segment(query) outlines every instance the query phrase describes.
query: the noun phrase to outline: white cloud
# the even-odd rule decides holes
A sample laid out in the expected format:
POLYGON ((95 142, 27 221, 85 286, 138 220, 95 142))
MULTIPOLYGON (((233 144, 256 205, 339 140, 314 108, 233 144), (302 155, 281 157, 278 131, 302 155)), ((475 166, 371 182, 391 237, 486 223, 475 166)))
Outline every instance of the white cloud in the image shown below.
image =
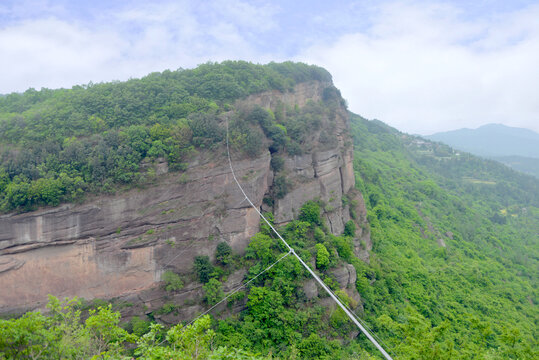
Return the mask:
POLYGON ((0 31, 0 46, 2 53, 0 60, 0 75, 2 79, 0 92, 23 90, 31 86, 38 87, 44 86, 53 87, 72 85, 76 82, 87 82, 88 76, 96 76, 95 68, 105 68, 113 62, 117 50, 123 42, 113 34, 103 32, 98 29, 92 30, 52 18, 23 22, 0 31))
POLYGON ((471 23, 463 19, 458 9, 450 6, 429 3, 418 6, 400 3, 383 5, 372 19, 372 26, 365 32, 343 35, 331 44, 320 44, 307 49, 300 55, 299 59, 324 66, 333 74, 335 82, 349 102, 351 110, 370 118, 378 118, 404 131, 423 134, 463 127, 472 127, 491 122, 502 122, 510 125, 527 127, 539 131, 539 104, 537 97, 539 86, 539 27, 536 20, 539 16, 539 5, 495 19, 485 19, 471 23))
MULTIPOLYGON (((76 84, 101 81, 120 80, 142 76, 150 72, 167 69, 188 68, 207 61, 221 61, 227 59, 244 59, 254 61, 267 61, 267 56, 257 53, 251 38, 276 26, 272 18, 277 11, 268 5, 253 6, 241 0, 224 1, 218 0, 211 3, 199 3, 191 1, 169 1, 156 4, 130 4, 113 12, 99 15, 89 20, 72 18, 68 16, 27 19, 19 22, 15 21, 0 27, 0 48, 2 52, 0 59, 0 93, 23 91, 29 87, 40 88, 70 87, 76 84)), ((17 15, 21 12, 19 8, 11 8, 11 12, 17 15)), ((65 15, 65 9, 61 8, 56 11, 65 15)))
POLYGON ((516 12, 471 17, 460 8, 444 2, 361 2, 332 7, 327 11, 310 11, 312 18, 296 13, 302 6, 282 2, 279 7, 268 1, 222 0, 199 2, 188 0, 169 0, 158 2, 126 2, 110 11, 91 8, 85 18, 70 16, 74 9, 45 0, 15 1, 9 6, 0 5, 0 16, 7 20, 0 24, 0 93, 43 87, 55 88, 100 81, 123 80, 166 69, 188 68, 207 61, 242 59, 258 62, 286 60, 282 52, 294 50, 295 59, 324 66, 333 74, 335 82, 349 102, 351 110, 370 118, 378 118, 404 131, 424 134, 447 129, 478 126, 491 121, 539 130, 539 66, 539 5, 531 6, 516 12))

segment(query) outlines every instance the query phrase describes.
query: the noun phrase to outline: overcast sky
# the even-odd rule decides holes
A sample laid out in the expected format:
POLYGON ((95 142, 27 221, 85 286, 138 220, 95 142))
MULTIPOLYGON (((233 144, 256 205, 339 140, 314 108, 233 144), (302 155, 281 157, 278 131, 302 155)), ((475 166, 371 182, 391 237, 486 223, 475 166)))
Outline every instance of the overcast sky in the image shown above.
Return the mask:
POLYGON ((203 62, 239 59, 262 63, 288 60, 301 61, 322 66, 329 70, 352 111, 371 119, 377 118, 405 132, 423 134, 466 127, 474 128, 487 123, 503 123, 510 126, 526 127, 539 132, 539 1, 513 0, 427 1, 327 1, 323 0, 253 1, 231 0, 197 1, 30 0, 0 0, 0 93, 23 91, 28 88, 57 88, 102 81, 123 80, 166 69, 191 68, 203 62))

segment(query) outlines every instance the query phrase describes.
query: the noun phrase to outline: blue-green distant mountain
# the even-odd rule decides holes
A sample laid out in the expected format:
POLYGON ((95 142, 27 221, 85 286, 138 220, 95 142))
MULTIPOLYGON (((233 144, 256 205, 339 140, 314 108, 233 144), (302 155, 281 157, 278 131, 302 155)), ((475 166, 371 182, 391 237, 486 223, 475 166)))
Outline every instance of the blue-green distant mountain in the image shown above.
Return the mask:
POLYGON ((539 178, 539 134, 529 129, 510 127, 500 124, 488 124, 475 129, 462 129, 451 131, 438 133, 424 137, 428 139, 445 143, 457 149, 477 155, 494 159, 503 163, 519 171, 525 172, 533 175, 539 178))

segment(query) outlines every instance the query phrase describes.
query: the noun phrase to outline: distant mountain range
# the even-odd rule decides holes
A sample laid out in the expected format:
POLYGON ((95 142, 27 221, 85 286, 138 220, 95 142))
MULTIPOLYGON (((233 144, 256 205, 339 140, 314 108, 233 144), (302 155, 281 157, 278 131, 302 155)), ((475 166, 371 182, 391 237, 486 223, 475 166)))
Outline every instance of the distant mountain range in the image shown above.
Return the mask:
POLYGON ((522 128, 511 127, 500 124, 488 124, 475 129, 461 129, 452 131, 436 133, 425 137, 430 140, 442 142, 460 150, 499 161, 515 169, 535 176, 539 178, 539 134, 531 130, 522 128))

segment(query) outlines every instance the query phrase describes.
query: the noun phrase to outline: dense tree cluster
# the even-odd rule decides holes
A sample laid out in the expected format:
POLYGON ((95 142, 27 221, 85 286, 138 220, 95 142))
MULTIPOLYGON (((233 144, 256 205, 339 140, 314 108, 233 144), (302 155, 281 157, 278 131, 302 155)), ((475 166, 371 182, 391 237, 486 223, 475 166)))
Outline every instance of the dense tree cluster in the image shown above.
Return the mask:
POLYGON ((538 270, 537 234, 539 230, 539 209, 537 205, 538 181, 529 176, 519 174, 496 163, 465 154, 456 155, 451 149, 441 152, 427 152, 413 144, 410 138, 376 121, 368 121, 352 114, 352 129, 356 146, 355 163, 357 185, 365 197, 375 256, 368 265, 360 263, 357 285, 370 322, 398 356, 403 359, 422 358, 451 359, 486 358, 499 359, 532 359, 538 357, 537 311, 536 307, 538 270))
MULTIPOLYGON (((354 138, 356 185, 366 200, 368 225, 347 221, 342 237, 330 234, 321 214, 325 204, 311 200, 298 209, 298 218, 279 230, 305 262, 318 272, 326 284, 350 307, 357 305, 339 285, 331 270, 351 263, 357 272, 356 290, 361 294, 360 314, 398 359, 538 359, 537 307, 539 270, 537 240, 539 230, 538 181, 495 163, 464 154, 456 155, 450 148, 432 144, 432 152, 415 145, 415 140, 378 121, 369 121, 352 114, 351 131, 354 138), (359 241, 355 234, 364 234, 370 229, 373 248, 369 264, 353 255, 359 241)), ((196 69, 161 73, 123 83, 94 85, 66 90, 30 92, 0 98, 0 205, 3 211, 79 199, 85 191, 107 191, 114 186, 148 180, 152 174, 141 170, 144 162, 164 158, 172 168, 182 169, 191 152, 220 145, 224 137, 221 116, 230 116, 230 145, 250 156, 258 155, 260 141, 272 152, 271 166, 276 173, 272 197, 264 200, 267 204, 291 190, 284 169, 283 153, 298 154, 314 146, 329 146, 335 142, 323 126, 321 114, 330 121, 341 96, 330 85, 324 92, 324 103, 308 103, 302 110, 278 104, 272 112, 257 107, 231 112, 230 100, 266 89, 288 90, 297 82, 316 79, 329 82, 329 74, 315 67, 289 63, 261 66, 240 62, 206 64, 196 69), (312 132, 319 133, 313 146, 312 132), (158 86, 170 83, 166 91, 158 86)), ((15 319, 0 320, 0 358, 90 358, 191 359, 253 359, 263 357, 289 359, 378 358, 378 353, 363 336, 349 337, 355 329, 341 311, 321 306, 317 296, 306 296, 305 282, 310 275, 291 255, 261 275, 254 278, 288 251, 265 224, 261 224, 259 233, 253 236, 242 258, 225 242, 218 244, 214 263, 209 256, 196 257, 193 272, 202 287, 204 305, 208 308, 225 298, 223 283, 231 273, 244 268, 249 286, 226 299, 227 305, 245 305, 244 312, 222 319, 205 316, 188 326, 178 325, 167 329, 148 318, 134 318, 120 327, 120 315, 105 305, 83 314, 76 302, 62 303, 52 297, 48 315, 32 312, 15 319)), ((181 291, 183 279, 169 270, 162 279, 167 292, 181 291)), ((354 220, 354 199, 343 198, 354 220)), ((178 305, 171 303, 160 311, 171 312, 178 305)))
POLYGON ((166 329, 161 325, 155 323, 145 328, 143 333, 139 334, 135 331, 129 332, 120 326, 120 313, 112 311, 110 305, 89 311, 89 315, 84 320, 80 310, 81 302, 76 299, 62 301, 50 296, 48 307, 49 312, 46 316, 38 312, 30 312, 17 319, 7 320, 0 320, 0 359, 131 359, 135 357, 142 360, 183 359, 218 360, 235 359, 254 360, 263 358, 241 349, 212 345, 215 333, 211 328, 210 316, 204 316, 188 326, 179 325, 166 329))
MULTIPOLYGON (((219 115, 230 110, 233 101, 251 94, 267 90, 291 91, 296 83, 315 80, 331 83, 331 75, 324 69, 299 63, 257 65, 241 61, 227 61, 222 63, 208 63, 191 70, 164 71, 124 82, 102 83, 57 90, 43 89, 39 91, 31 89, 21 94, 13 93, 0 98, 0 211, 27 210, 43 205, 56 205, 61 202, 78 200, 87 192, 112 192, 121 185, 145 183, 153 179, 152 167, 142 165, 160 158, 165 159, 172 170, 183 170, 189 157, 196 149, 210 147, 224 140, 224 130, 219 115)), ((250 156, 258 156, 263 135, 244 119, 237 117, 232 126, 234 144, 250 156)), ((286 129, 277 126, 266 111, 259 109, 246 118, 259 123, 278 148, 284 146, 286 129), (263 119, 253 119, 257 112, 263 119)), ((291 142, 294 149, 299 150, 297 142, 291 142)))

